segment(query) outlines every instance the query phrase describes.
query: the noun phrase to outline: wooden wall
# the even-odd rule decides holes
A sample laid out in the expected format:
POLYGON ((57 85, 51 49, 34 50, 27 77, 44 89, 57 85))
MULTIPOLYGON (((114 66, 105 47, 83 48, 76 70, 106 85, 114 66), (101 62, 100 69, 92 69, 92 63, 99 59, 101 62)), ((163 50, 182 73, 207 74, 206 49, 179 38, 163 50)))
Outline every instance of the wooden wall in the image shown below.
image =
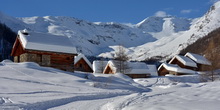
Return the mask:
POLYGON ((162 66, 158 71, 158 75, 161 76, 166 76, 164 75, 169 74, 169 71, 167 70, 162 66))
POLYGON ((93 72, 92 68, 90 68, 90 67, 82 57, 75 65, 74 63, 74 67, 76 71, 89 72, 93 73, 91 72, 93 72))
POLYGON ((52 67, 66 71, 74 71, 74 56, 76 55, 70 54, 53 53, 49 52, 36 51, 30 50, 26 50, 25 52, 27 53, 24 53, 19 56, 15 56, 14 59, 14 60, 18 62, 18 61, 21 62, 35 62, 42 66, 52 67))
POLYGON ((57 68, 65 71, 74 71, 74 55, 70 55, 58 54, 52 54, 51 57, 51 61, 50 61, 51 63, 51 67, 57 68))
POLYGON ((186 66, 178 60, 176 58, 169 64, 177 64, 179 67, 192 70, 197 70, 197 68, 193 67, 186 66))
POLYGON ((150 77, 150 74, 125 74, 128 76, 132 78, 146 78, 150 77))
POLYGON ((106 65, 108 66, 104 69, 103 73, 106 74, 115 74, 109 65, 106 65))

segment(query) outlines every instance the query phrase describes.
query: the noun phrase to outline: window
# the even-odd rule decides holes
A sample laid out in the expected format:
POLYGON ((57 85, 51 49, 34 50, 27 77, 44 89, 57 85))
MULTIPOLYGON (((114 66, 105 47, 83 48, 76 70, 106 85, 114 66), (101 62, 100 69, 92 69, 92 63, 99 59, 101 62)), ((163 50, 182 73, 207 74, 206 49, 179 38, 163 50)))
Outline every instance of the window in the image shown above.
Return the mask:
POLYGON ((20 56, 17 56, 17 62, 20 63, 20 56))
POLYGON ((82 68, 82 64, 80 64, 79 67, 82 68))
POLYGON ((70 60, 70 57, 67 57, 66 60, 70 60))
POLYGON ((83 64, 79 64, 79 70, 82 71, 83 71, 83 64))
POLYGON ((50 65, 50 55, 47 55, 37 54, 37 60, 36 58, 37 62, 38 63, 41 65, 48 66, 50 65))

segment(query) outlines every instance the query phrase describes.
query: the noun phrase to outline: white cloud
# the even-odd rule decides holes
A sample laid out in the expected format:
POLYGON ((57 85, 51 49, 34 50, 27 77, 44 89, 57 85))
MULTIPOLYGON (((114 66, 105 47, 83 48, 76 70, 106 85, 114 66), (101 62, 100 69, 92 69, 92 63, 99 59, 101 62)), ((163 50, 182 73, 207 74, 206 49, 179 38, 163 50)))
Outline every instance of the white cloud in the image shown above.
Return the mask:
POLYGON ((132 27, 132 28, 136 26, 136 24, 128 23, 121 23, 127 26, 132 27))
POLYGON ((183 14, 187 14, 192 12, 192 10, 190 9, 186 10, 181 10, 182 15, 183 14))
POLYGON ((166 12, 164 11, 157 11, 154 15, 158 17, 164 17, 168 16, 166 12))
POLYGON ((213 4, 217 2, 218 1, 220 1, 220 0, 210 0, 209 3, 213 4))

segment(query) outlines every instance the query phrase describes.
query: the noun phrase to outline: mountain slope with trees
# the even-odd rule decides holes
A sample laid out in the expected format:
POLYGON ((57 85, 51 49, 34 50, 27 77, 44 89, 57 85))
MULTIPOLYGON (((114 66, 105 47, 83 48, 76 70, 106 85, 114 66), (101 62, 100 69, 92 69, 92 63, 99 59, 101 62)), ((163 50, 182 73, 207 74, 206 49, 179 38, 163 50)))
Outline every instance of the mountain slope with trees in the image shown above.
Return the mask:
POLYGON ((14 32, 8 27, 4 24, 1 24, 0 22, 0 61, 2 61, 4 59, 11 59, 12 61, 12 57, 10 55, 12 48, 16 38, 16 33, 14 32))
POLYGON ((213 69, 219 69, 220 67, 220 62, 219 64, 220 58, 220 28, 217 29, 211 32, 207 35, 204 37, 197 40, 197 41, 190 45, 186 48, 181 51, 180 54, 184 54, 188 52, 196 53, 199 54, 203 55, 208 59, 210 60, 213 66, 213 69))

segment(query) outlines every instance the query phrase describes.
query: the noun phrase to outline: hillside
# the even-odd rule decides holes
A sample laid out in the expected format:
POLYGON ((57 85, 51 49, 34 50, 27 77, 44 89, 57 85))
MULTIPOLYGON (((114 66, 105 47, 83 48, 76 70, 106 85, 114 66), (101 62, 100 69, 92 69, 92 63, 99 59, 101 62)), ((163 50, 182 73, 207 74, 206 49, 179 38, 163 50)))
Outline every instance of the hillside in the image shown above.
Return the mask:
POLYGON ((15 32, 13 32, 10 28, 5 25, 0 23, 0 61, 2 61, 4 59, 12 59, 12 57, 10 56, 13 45, 15 41, 16 37, 17 36, 15 32))
POLYGON ((207 35, 204 37, 199 39, 195 42, 184 49, 179 53, 184 54, 187 52, 191 52, 203 55, 212 62, 213 66, 214 64, 214 69, 218 69, 220 68, 220 64, 219 62, 220 58, 219 54, 220 56, 220 28, 217 29, 211 32, 207 35))
MULTIPOLYGON (((220 1, 216 3, 215 3, 205 15, 200 18, 199 18, 192 20, 189 30, 177 32, 171 30, 173 30, 175 26, 173 23, 171 18, 165 18, 166 20, 163 24, 164 30, 160 32, 154 33, 151 35, 158 35, 160 39, 157 40, 153 42, 147 43, 144 44, 139 46, 133 47, 127 49, 127 53, 134 59, 139 60, 149 59, 156 56, 156 57, 161 58, 164 60, 171 58, 174 55, 179 53, 179 51, 180 51, 200 38, 204 37, 206 35, 210 32, 220 27, 220 1), (170 35, 165 32, 168 32, 171 31, 170 35)), ((109 52, 101 54, 102 56, 106 56, 113 55, 114 51, 110 52, 109 52)))

